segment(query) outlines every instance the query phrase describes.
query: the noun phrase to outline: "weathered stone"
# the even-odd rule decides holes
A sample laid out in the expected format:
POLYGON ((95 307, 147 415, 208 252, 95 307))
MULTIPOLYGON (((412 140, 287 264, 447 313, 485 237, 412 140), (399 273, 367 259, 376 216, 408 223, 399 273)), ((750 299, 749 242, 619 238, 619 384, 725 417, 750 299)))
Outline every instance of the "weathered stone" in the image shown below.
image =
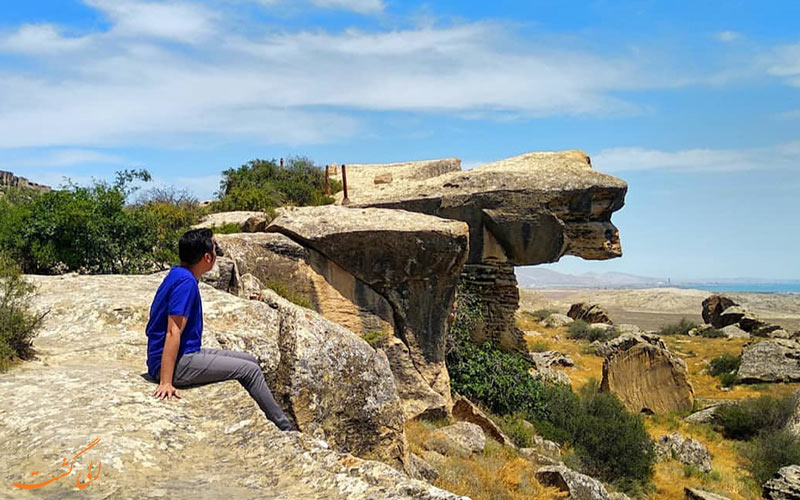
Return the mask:
POLYGON ((741 307, 737 305, 729 307, 719 314, 719 322, 727 326, 736 324, 747 314, 745 310, 741 307))
POLYGON ((385 172, 385 173, 377 175, 374 177, 373 182, 375 184, 388 184, 392 182, 393 180, 393 176, 391 172, 385 172))
POLYGON ((458 395, 454 395, 453 400, 454 404, 452 410, 453 417, 458 420, 472 423, 479 426, 487 436, 506 446, 514 446, 512 440, 503 433, 499 426, 492 421, 488 416, 475 405, 465 397, 458 395))
POLYGON ((764 497, 768 500, 800 500, 800 465, 790 465, 780 469, 773 477, 764 484, 762 489, 764 497))
POLYGON ((526 459, 537 464, 548 466, 551 465, 563 465, 563 462, 552 457, 542 452, 537 448, 520 448, 519 451, 526 459))
POLYGON ((673 458, 686 465, 692 465, 702 472, 707 473, 712 470, 711 455, 706 446, 696 440, 684 436, 678 433, 671 433, 661 436, 656 442, 655 447, 656 455, 660 461, 668 460, 673 458))
POLYGON ((43 192, 49 192, 53 189, 49 186, 30 182, 27 178, 16 176, 11 172, 0 170, 0 187, 11 187, 27 189, 32 189, 43 192))
POLYGON ((218 257, 213 268, 201 277, 201 281, 219 290, 230 293, 238 296, 241 290, 241 285, 239 281, 240 274, 235 261, 229 257, 218 257))
POLYGON ((155 386, 140 375, 145 371, 146 339, 144 332, 150 301, 164 274, 149 276, 88 276, 30 277, 40 287, 35 302, 37 309, 51 311, 34 343, 40 357, 0 377, 0 443, 5 451, 0 454, 0 498, 20 494, 11 482, 30 483, 30 471, 39 470, 49 478, 61 472, 60 460, 81 450, 98 437, 101 441, 76 460, 74 474, 45 487, 49 498, 74 498, 77 470, 85 477, 91 461, 102 461, 102 475, 87 494, 93 497, 131 499, 160 497, 181 499, 212 498, 322 498, 360 500, 379 498, 450 499, 461 498, 409 478, 386 465, 329 449, 351 447, 365 456, 375 456, 399 466, 405 453, 402 416, 386 359, 345 329, 275 297, 271 305, 243 300, 201 285, 205 316, 204 346, 249 351, 259 359, 276 397, 305 433, 280 433, 239 384, 233 381, 180 390, 183 398, 165 402, 151 397, 155 386), (88 390, 101 382, 102 394, 88 390), (296 380, 288 384, 282 381, 288 373, 296 380), (324 435, 328 443, 311 436, 324 435), (327 426, 335 420, 339 429, 327 426))
POLYGON ((714 405, 709 407, 708 407, 691 414, 683 419, 688 423, 693 424, 697 424, 710 423, 714 421, 715 415, 719 405, 714 405))
POLYGON ((545 439, 539 435, 535 435, 533 439, 534 441, 534 446, 541 451, 552 456, 556 456, 556 457, 561 455, 561 447, 556 443, 552 441, 545 439))
POLYGON ((247 273, 239 277, 240 286, 239 297, 253 299, 258 297, 264 287, 260 280, 251 274, 247 273))
POLYGON ((726 338, 749 338, 751 335, 734 324, 731 324, 719 329, 724 333, 726 338))
POLYGON ((582 320, 588 323, 600 323, 612 325, 613 323, 601 306, 596 304, 580 303, 576 303, 571 306, 567 314, 571 318, 575 320, 582 320))
POLYGON ((442 454, 448 456, 468 456, 473 453, 482 452, 485 446, 486 439, 482 429, 478 425, 468 422, 457 422, 457 423, 438 429, 432 432, 424 444, 425 448, 442 454))
POLYGON ((686 487, 684 490, 686 500, 730 500, 729 498, 724 496, 703 490, 692 488, 686 487))
POLYGON ((412 471, 411 476, 417 479, 420 479, 432 483, 440 476, 434 467, 422 458, 411 452, 410 457, 410 463, 412 471))
POLYGON ((608 341, 593 343, 596 355, 605 357, 609 357, 621 351, 625 351, 638 344, 643 343, 647 343, 662 349, 667 349, 667 346, 659 336, 652 334, 645 333, 637 334, 626 333, 608 341))
POLYGON ((694 397, 694 391, 688 380, 688 375, 685 363, 666 349, 647 343, 640 343, 604 359, 601 389, 615 393, 630 412, 661 413, 692 410, 694 397))
POLYGON ((210 214, 204 217, 200 222, 191 228, 211 228, 234 224, 243 227, 246 221, 252 217, 263 217, 266 215, 262 212, 250 211, 232 211, 228 212, 222 212, 210 214))
POLYGON ((789 419, 786 424, 785 428, 787 431, 800 438, 800 390, 795 392, 794 397, 794 409, 789 419))
POLYGON ((616 331, 616 330, 615 326, 609 324, 603 323, 590 323, 588 328, 595 330, 599 330, 608 334, 609 333, 616 331))
POLYGON ((554 328, 565 326, 567 326, 575 320, 566 315, 555 313, 553 313, 543 320, 541 322, 545 327, 554 328))
POLYGON ((772 339, 753 344, 743 349, 738 375, 741 382, 746 383, 777 382, 793 382, 800 381, 800 344, 793 340, 777 339, 772 339))
POLYGON ((621 492, 610 492, 609 495, 609 500, 631 500, 629 496, 621 492))
POLYGON ((284 234, 305 247, 315 250, 366 284, 388 301, 392 308, 395 334, 407 345, 415 367, 432 388, 450 402, 449 379, 444 360, 446 322, 452 307, 458 277, 466 259, 468 246, 468 227, 461 222, 395 210, 322 206, 286 209, 267 227, 267 231, 284 234))
POLYGON ((714 294, 707 298, 702 303, 702 316, 705 323, 710 324, 716 328, 722 328, 730 324, 738 323, 739 318, 729 317, 725 319, 730 322, 724 322, 721 316, 724 311, 733 306, 739 306, 731 299, 722 295, 714 294))
POLYGON ((562 371, 547 367, 543 368, 534 368, 529 369, 529 374, 535 379, 540 381, 548 385, 560 385, 571 386, 571 380, 568 374, 562 371))
POLYGON ((535 475, 538 481, 543 485, 556 487, 561 490, 569 493, 569 498, 576 500, 605 500, 610 497, 601 482, 583 474, 574 471, 563 465, 557 465, 555 466, 549 466, 538 469, 535 475))
POLYGON ((262 232, 265 230, 267 223, 266 217, 258 216, 253 216, 246 219, 242 226, 243 232, 249 233, 262 232))
POLYGON ((574 366, 574 361, 570 356, 554 350, 539 352, 530 354, 531 359, 537 368, 550 368, 554 366, 570 367, 574 366))
POLYGON ((308 301, 308 305, 329 320, 341 324, 361 336, 378 332, 387 332, 375 342, 374 347, 383 349, 388 356, 399 394, 403 402, 404 414, 409 419, 425 414, 442 416, 448 413, 450 405, 445 397, 433 390, 417 369, 406 346, 393 335, 394 327, 392 305, 368 285, 311 248, 305 248, 284 235, 276 233, 241 233, 217 236, 219 244, 231 258, 235 260, 240 271, 253 274, 267 285, 284 289, 294 296, 308 301))
POLYGON ((636 325, 630 324, 621 324, 619 325, 615 325, 615 329, 620 335, 629 334, 639 335, 642 334, 647 334, 643 329, 636 325))

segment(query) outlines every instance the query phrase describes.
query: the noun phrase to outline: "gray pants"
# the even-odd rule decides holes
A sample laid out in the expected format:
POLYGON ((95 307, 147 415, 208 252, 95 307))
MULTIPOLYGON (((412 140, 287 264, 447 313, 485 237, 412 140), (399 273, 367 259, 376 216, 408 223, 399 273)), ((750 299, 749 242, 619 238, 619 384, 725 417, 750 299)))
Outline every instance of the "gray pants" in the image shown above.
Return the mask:
POLYGON ((283 431, 294 430, 292 425, 274 399, 268 387, 260 367, 256 358, 250 354, 226 350, 203 348, 199 351, 182 355, 177 362, 173 382, 174 387, 194 385, 199 385, 228 380, 237 380, 257 403, 268 419, 275 423, 283 431))

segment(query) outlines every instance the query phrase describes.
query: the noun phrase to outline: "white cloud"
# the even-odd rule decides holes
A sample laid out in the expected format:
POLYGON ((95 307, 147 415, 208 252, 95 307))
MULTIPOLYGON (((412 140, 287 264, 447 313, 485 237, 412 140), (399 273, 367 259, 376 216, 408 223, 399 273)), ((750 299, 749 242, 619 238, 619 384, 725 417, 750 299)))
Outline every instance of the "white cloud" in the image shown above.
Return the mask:
POLYGON ((730 30, 726 30, 720 32, 716 34, 716 38, 721 41, 727 43, 735 41, 741 38, 741 33, 734 31, 730 30))
POLYGON ((787 82, 791 85, 800 87, 800 43, 792 45, 785 45, 776 48, 769 59, 769 63, 768 72, 773 75, 786 78, 787 82))
POLYGON ((701 173, 706 172, 724 172, 763 169, 796 169, 800 161, 800 141, 781 144, 770 148, 730 149, 693 149, 674 151, 666 151, 634 147, 623 147, 607 149, 592 156, 592 165, 600 171, 613 172, 644 170, 654 170, 701 173))
POLYGON ((199 5, 184 2, 164 1, 157 2, 137 0, 83 0, 86 4, 99 10, 106 14, 113 23, 113 30, 119 35, 131 37, 151 37, 188 43, 195 43, 207 38, 215 32, 215 22, 217 15, 213 12, 199 5))
POLYGON ((380 12, 386 7, 382 0, 311 0, 312 4, 318 7, 347 10, 359 13, 366 14, 380 12))
POLYGON ((39 24, 37 25, 24 25, 5 39, 0 40, 0 51, 14 52, 33 55, 54 54, 78 50, 87 46, 91 41, 90 37, 63 37, 56 26, 49 24, 39 24))

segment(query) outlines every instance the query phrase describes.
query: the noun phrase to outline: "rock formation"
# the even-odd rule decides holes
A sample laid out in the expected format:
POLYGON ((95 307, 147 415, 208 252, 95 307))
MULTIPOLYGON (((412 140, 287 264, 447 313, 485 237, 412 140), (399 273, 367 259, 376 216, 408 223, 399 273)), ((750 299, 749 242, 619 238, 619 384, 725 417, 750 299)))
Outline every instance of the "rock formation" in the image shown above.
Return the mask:
POLYGON ((792 340, 778 339, 771 339, 746 346, 743 350, 738 375, 741 382, 746 383, 777 382, 795 382, 800 381, 800 343, 792 340))
MULTIPOLYGON (((254 232, 258 229, 254 225, 258 223, 254 220, 252 224, 247 226, 250 230, 245 228, 249 220, 254 218, 267 220, 264 212, 252 211, 231 211, 225 212, 214 213, 204 216, 200 222, 191 228, 212 228, 227 225, 236 225, 242 228, 243 232, 254 232)), ((263 227, 259 230, 263 231, 263 227)))
POLYGON ((597 304, 577 303, 571 306, 567 314, 567 316, 575 320, 582 320, 588 323, 597 323, 610 325, 614 324, 603 308, 597 304))
POLYGON ((424 447, 428 450, 433 451, 445 456, 453 456, 466 457, 474 453, 479 453, 483 451, 486 443, 486 439, 482 429, 478 425, 468 422, 457 422, 457 423, 438 429, 432 432, 425 442, 424 447))
POLYGON ((764 484, 762 489, 764 497, 768 500, 800 500, 800 465, 790 465, 780 469, 773 477, 764 484))
POLYGON ((678 433, 672 433, 661 436, 656 442, 655 447, 656 455, 661 462, 673 458, 686 465, 690 465, 705 473, 711 472, 712 468, 711 459, 712 457, 706 446, 696 440, 684 436, 678 433))
POLYGON ((603 363, 603 376, 600 389, 615 393, 630 412, 661 413, 692 410, 694 397, 694 391, 688 380, 688 372, 684 362, 663 346, 647 342, 639 342, 632 344, 628 338, 622 340, 618 338, 611 341, 600 351, 608 354, 603 363))
POLYGON ((404 432, 405 419, 387 358, 347 329, 270 293, 263 302, 243 300, 201 284, 205 317, 204 347, 246 350, 258 358, 277 400, 304 433, 284 435, 268 422, 247 393, 234 381, 183 390, 183 399, 162 402, 151 397, 155 386, 145 379, 146 339, 144 332, 150 301, 164 274, 148 276, 86 276, 32 277, 39 290, 35 303, 38 309, 50 311, 35 345, 42 361, 26 363, 0 379, 0 442, 6 451, 0 460, 6 478, 24 482, 32 471, 80 450, 97 437, 103 439, 93 459, 102 460, 104 480, 96 484, 109 495, 122 491, 125 498, 142 498, 145 491, 164 489, 166 496, 181 498, 187 484, 197 493, 201 480, 211 495, 278 497, 292 496, 344 498, 453 498, 392 473, 387 468, 326 449, 331 448, 407 469, 409 457, 404 432))
POLYGON ((686 500, 731 500, 727 497, 703 490, 692 488, 684 488, 685 496, 686 500))
POLYGON ((514 326, 513 319, 519 300, 514 266, 531 265, 557 261, 564 255, 573 255, 588 259, 608 259, 622 255, 618 232, 610 220, 611 214, 623 206, 627 186, 625 182, 592 169, 588 156, 580 151, 567 151, 556 153, 530 153, 465 171, 456 170, 453 162, 443 161, 445 173, 436 176, 439 167, 427 166, 422 174, 404 177, 404 172, 423 168, 423 164, 410 165, 363 165, 347 170, 349 206, 391 208, 423 213, 466 222, 469 226, 470 252, 462 278, 465 285, 479 294, 484 301, 485 337, 503 348, 526 351, 523 335, 514 326), (387 172, 397 172, 390 183, 375 184, 375 178, 387 172))
POLYGON ((752 313, 741 307, 730 298, 722 295, 715 294, 704 300, 702 304, 702 317, 706 323, 724 331, 729 338, 741 336, 740 331, 729 329, 725 331, 726 327, 735 326, 747 334, 756 336, 769 337, 788 338, 789 334, 779 326, 762 321, 752 313))
POLYGON ((535 475, 538 481, 544 485, 555 486, 561 490, 570 493, 568 498, 578 500, 607 500, 609 496, 605 488, 601 482, 588 476, 574 471, 563 465, 556 465, 539 468, 535 475))
POLYGON ((28 189, 31 189, 43 192, 48 192, 52 190, 50 186, 43 185, 31 182, 27 178, 15 176, 12 172, 0 170, 0 188, 13 187, 28 189))
POLYGON ((472 423, 479 426, 483 430, 484 434, 504 445, 513 447, 515 445, 510 438, 506 436, 497 424, 475 405, 465 397, 458 395, 454 395, 453 399, 454 403, 452 411, 453 416, 456 420, 472 423))

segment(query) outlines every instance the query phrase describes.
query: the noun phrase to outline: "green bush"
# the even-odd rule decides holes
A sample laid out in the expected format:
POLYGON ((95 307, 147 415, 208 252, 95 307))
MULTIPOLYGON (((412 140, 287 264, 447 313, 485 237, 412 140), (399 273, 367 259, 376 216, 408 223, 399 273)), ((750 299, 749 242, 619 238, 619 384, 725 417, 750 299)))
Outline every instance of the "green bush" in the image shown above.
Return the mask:
POLYGON ((711 360, 710 364, 709 373, 710 375, 718 377, 723 385, 724 387, 729 387, 738 383, 738 377, 737 373, 741 362, 741 357, 725 353, 711 360))
POLYGON ((525 419, 525 415, 521 412, 513 412, 515 413, 505 415, 499 418, 499 423, 502 430, 514 443, 518 448, 526 448, 531 447, 534 443, 534 439, 537 434, 536 428, 525 419))
POLYGON ((541 309, 531 312, 526 312, 535 319, 539 321, 545 320, 550 316, 556 312, 550 309, 541 309))
POLYGON ((228 222, 215 226, 211 227, 214 234, 229 234, 242 233, 243 229, 241 224, 228 222))
POLYGON ((482 402, 492 413, 505 417, 509 432, 516 435, 514 439, 522 443, 526 441, 522 420, 530 421, 544 437, 563 443, 570 443, 585 471, 630 492, 638 492, 646 488, 652 478, 654 461, 653 444, 645 431, 642 417, 628 413, 615 395, 608 393, 598 393, 596 382, 578 395, 566 386, 544 386, 527 372, 531 365, 520 355, 500 351, 487 342, 480 347, 471 341, 470 330, 482 320, 480 303, 477 297, 460 287, 454 319, 448 337, 447 364, 453 391, 482 402))
POLYGON ((687 335, 689 331, 699 326, 698 324, 683 317, 679 322, 670 324, 663 325, 658 333, 662 335, 687 335))
POLYGON ((700 336, 704 338, 722 338, 727 337, 723 331, 713 328, 709 328, 704 330, 699 333, 700 336))
POLYGON ((613 339, 619 335, 617 331, 613 328, 608 329, 600 327, 591 327, 585 320, 575 320, 568 326, 568 337, 577 340, 587 340, 591 342, 598 341, 605 341, 613 339))
MULTIPOLYGON (((212 211, 248 210, 267 211, 284 205, 305 206, 313 206, 333 203, 333 198, 324 194, 324 171, 307 158, 296 157, 287 159, 286 166, 282 167, 274 160, 268 161, 257 159, 251 161, 237 169, 228 169, 222 172, 223 177, 217 194, 218 200, 211 204, 212 211)), ((333 194, 341 189, 341 183, 331 180, 330 188, 333 194)))
POLYGON ((296 305, 309 309, 313 309, 313 303, 308 297, 292 290, 283 283, 273 280, 269 280, 264 286, 272 290, 280 296, 296 305))
POLYGON ((753 438, 762 432, 772 432, 783 428, 791 417, 794 411, 796 400, 794 394, 779 398, 769 396, 747 399, 739 402, 722 405, 716 410, 714 418, 715 423, 724 437, 729 439, 746 440, 753 438))
POLYGON ((21 274, 20 269, 5 256, 0 253, 0 372, 8 370, 17 359, 29 359, 33 357, 32 341, 43 316, 36 316, 31 310, 30 301, 34 290, 33 285, 27 282, 21 274))
POLYGON ((745 467, 756 482, 760 485, 767 481, 782 467, 794 464, 800 464, 800 439, 787 430, 773 430, 762 433, 751 442, 743 447, 742 454, 745 459, 745 467))
POLYGON ((546 340, 537 340, 528 347, 531 352, 545 352, 550 350, 550 343, 546 340))

